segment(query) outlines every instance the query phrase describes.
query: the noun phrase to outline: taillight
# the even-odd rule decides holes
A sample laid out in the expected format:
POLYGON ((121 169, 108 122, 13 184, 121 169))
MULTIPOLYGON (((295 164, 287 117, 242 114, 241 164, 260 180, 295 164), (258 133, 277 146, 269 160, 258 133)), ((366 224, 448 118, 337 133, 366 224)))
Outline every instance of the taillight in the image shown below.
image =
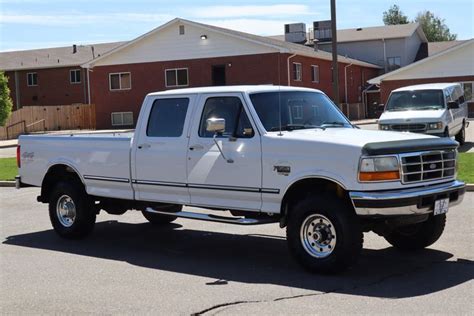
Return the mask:
POLYGON ((21 147, 19 144, 17 147, 16 157, 17 159, 17 167, 20 168, 21 168, 21 147))

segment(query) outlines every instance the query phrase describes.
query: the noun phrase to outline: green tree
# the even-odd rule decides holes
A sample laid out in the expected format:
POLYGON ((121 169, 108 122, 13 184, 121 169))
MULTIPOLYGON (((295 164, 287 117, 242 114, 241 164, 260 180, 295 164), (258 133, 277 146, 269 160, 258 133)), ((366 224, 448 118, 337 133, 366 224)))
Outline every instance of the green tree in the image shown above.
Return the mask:
POLYGON ((405 24, 409 23, 409 19, 408 18, 400 9, 398 5, 392 5, 389 9, 388 11, 384 11, 383 14, 383 21, 385 25, 392 25, 405 24))
POLYGON ((0 126, 4 126, 5 123, 11 113, 13 104, 12 100, 10 96, 10 91, 8 87, 8 77, 5 76, 4 72, 0 72, 0 126))
POLYGON ((415 18, 415 22, 418 22, 421 26, 429 42, 445 41, 449 41, 456 40, 458 34, 451 34, 449 29, 447 25, 445 24, 445 20, 439 17, 434 15, 431 11, 424 11, 418 13, 417 17, 415 18))

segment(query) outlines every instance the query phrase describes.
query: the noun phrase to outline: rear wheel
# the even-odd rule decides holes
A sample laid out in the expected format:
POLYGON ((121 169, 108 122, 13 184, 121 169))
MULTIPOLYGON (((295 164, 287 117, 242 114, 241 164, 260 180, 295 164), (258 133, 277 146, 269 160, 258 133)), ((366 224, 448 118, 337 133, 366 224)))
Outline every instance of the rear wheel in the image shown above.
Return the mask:
POLYGON ((413 251, 425 248, 436 242, 441 236, 444 230, 446 219, 446 215, 444 214, 433 216, 432 214, 427 221, 411 225, 401 227, 391 232, 385 236, 385 239, 393 246, 401 250, 413 251))
MULTIPOLYGON (((157 225, 161 225, 170 223, 177 219, 177 217, 175 216, 166 215, 153 213, 145 211, 142 211, 143 216, 151 223, 157 225)), ((158 208, 162 211, 173 213, 180 212, 182 209, 182 205, 169 205, 171 206, 160 207, 158 208)))
POLYGON ((465 123, 464 121, 461 129, 455 137, 456 141, 458 141, 460 145, 463 145, 465 142, 465 123))
POLYGON ((54 229, 61 237, 71 239, 78 239, 87 236, 93 229, 96 218, 96 214, 94 209, 93 200, 87 194, 82 184, 72 180, 73 181, 60 181, 54 188, 50 196, 49 207, 49 214, 52 225, 54 229))
POLYGON ((336 198, 330 197, 313 196, 299 202, 291 211, 289 218, 287 229, 287 239, 290 251, 293 256, 300 264, 311 272, 328 273, 338 272, 346 268, 355 263, 362 248, 363 240, 363 236, 358 219, 352 210, 349 204, 336 198))

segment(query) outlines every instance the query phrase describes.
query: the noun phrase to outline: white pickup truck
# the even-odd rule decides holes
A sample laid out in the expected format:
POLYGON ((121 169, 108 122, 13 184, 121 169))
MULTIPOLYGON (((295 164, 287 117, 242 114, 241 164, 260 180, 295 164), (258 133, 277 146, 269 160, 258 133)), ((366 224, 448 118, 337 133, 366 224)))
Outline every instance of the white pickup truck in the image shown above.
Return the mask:
POLYGON ((464 97, 464 93, 463 89, 459 83, 436 83, 434 84, 425 84, 403 87, 392 91, 390 95, 384 111, 378 121, 379 129, 389 131, 404 131, 422 133, 444 137, 450 137, 455 136, 456 140, 462 145, 464 144, 466 132, 465 130, 468 125, 468 107, 464 97))
POLYGON ((80 238, 91 232, 100 209, 112 214, 122 214, 128 210, 140 210, 148 221, 154 224, 166 224, 179 217, 242 225, 277 223, 286 228, 289 249, 299 263, 311 271, 334 272, 353 264, 362 250, 363 232, 375 231, 395 247, 411 250, 424 248, 434 243, 442 235, 447 209, 463 200, 465 184, 456 180, 457 142, 450 139, 418 134, 362 130, 352 125, 324 93, 313 89, 271 86, 228 86, 207 88, 193 88, 153 93, 146 96, 134 134, 42 136, 20 136, 18 151, 19 174, 16 186, 37 186, 42 188, 37 201, 49 203, 49 216, 56 232, 64 238, 80 238), (185 205, 230 212, 231 216, 218 216, 204 212, 192 212, 181 209, 185 205))

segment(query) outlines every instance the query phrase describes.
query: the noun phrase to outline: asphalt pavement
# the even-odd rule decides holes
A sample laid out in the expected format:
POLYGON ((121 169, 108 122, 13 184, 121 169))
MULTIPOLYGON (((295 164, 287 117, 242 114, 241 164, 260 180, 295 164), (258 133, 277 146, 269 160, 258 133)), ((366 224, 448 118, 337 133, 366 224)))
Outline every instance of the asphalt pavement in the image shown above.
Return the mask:
POLYGON ((52 231, 46 205, 35 202, 39 192, 37 188, 20 189, 0 187, 0 314, 158 314, 162 315, 219 314, 265 315, 324 314, 391 314, 395 315, 410 314, 472 315, 474 310, 474 216, 473 211, 474 193, 467 193, 464 203, 449 210, 446 230, 440 240, 428 249, 415 254, 402 253, 394 249, 382 238, 372 233, 365 234, 365 244, 358 264, 343 274, 330 276, 315 275, 305 272, 290 258, 282 230, 275 224, 246 227, 179 219, 175 223, 162 227, 156 227, 146 222, 140 213, 131 211, 121 216, 100 214, 93 234, 83 241, 62 240, 52 231))

